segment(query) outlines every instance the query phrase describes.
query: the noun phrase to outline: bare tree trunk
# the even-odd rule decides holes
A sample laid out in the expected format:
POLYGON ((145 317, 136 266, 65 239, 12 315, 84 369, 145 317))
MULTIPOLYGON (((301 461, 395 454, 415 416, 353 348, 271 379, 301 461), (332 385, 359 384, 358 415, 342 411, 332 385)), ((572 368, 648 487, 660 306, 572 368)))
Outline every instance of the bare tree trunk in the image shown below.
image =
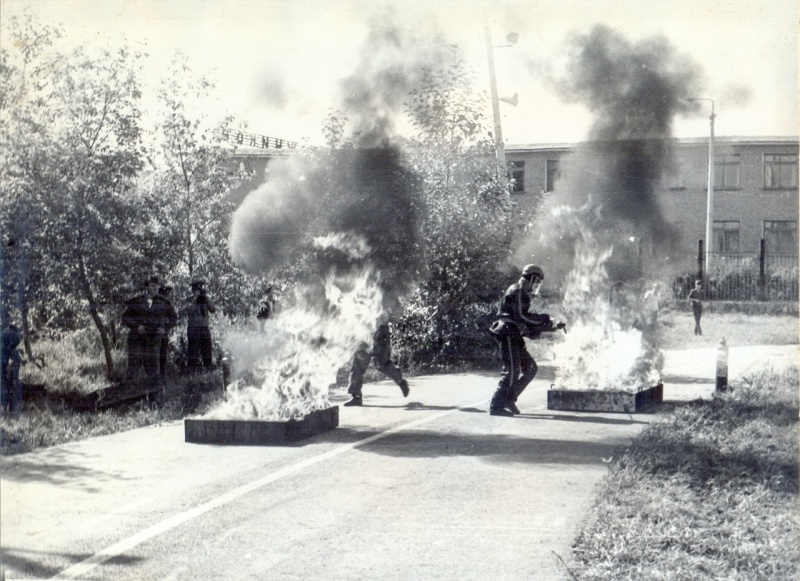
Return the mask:
POLYGON ((114 373, 114 364, 112 354, 111 344, 107 328, 100 315, 96 299, 92 292, 90 283, 87 274, 83 255, 80 253, 78 258, 80 283, 83 291, 84 297, 88 301, 89 307, 89 312, 100 334, 104 352, 107 368, 107 373, 110 378, 114 373))
POLYGON ((23 345, 27 360, 33 362, 33 357, 32 346, 30 338, 31 334, 30 332, 29 311, 27 298, 27 294, 23 289, 20 293, 20 317, 21 321, 23 345))

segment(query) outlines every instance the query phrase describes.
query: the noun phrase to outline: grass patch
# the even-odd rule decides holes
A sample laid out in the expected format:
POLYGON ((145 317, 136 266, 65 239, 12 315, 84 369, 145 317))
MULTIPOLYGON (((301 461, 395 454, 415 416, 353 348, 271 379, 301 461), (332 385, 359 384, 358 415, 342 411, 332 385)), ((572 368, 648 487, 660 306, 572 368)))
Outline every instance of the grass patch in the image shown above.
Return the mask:
MULTIPOLYGON (((25 361, 20 372, 20 379, 25 384, 46 386, 48 391, 55 393, 77 393, 84 394, 108 386, 109 382, 103 351, 99 336, 93 329, 86 329, 65 334, 61 339, 42 338, 33 344, 34 361, 25 361)), ((126 354, 124 349, 114 349, 112 355, 116 370, 124 370, 126 363, 126 354)))
POLYGON ((660 319, 660 346, 665 349, 677 349, 699 347, 716 347, 724 336, 728 346, 768 345, 777 345, 798 344, 800 335, 800 321, 796 315, 751 315, 739 313, 704 313, 701 322, 704 335, 694 336, 694 319, 692 313, 675 310, 662 312, 660 319))
POLYGON ((646 428, 606 478, 599 499, 573 547, 574 576, 582 581, 721 579, 742 581, 796 579, 800 571, 800 522, 796 510, 798 483, 798 368, 785 371, 762 370, 733 385, 733 389, 709 402, 697 402, 676 409, 674 413, 646 428))
MULTIPOLYGON (((109 379, 99 338, 94 330, 88 329, 67 334, 59 339, 41 339, 33 345, 34 361, 28 361, 21 369, 20 377, 23 383, 23 411, 18 419, 4 414, 0 419, 0 454, 7 455, 25 453, 41 448, 78 440, 181 419, 191 414, 201 413, 222 395, 222 376, 220 370, 203 374, 180 375, 172 365, 168 370, 165 393, 158 401, 140 402, 102 411, 77 411, 69 404, 77 396, 84 395, 120 384, 109 379)), ((113 354, 117 375, 121 376, 126 364, 126 351, 118 348, 113 354)))
POLYGON ((205 413, 222 395, 222 380, 220 370, 207 373, 173 377, 166 387, 164 395, 156 401, 141 401, 107 410, 78 412, 72 409, 62 400, 52 398, 36 401, 26 405, 19 418, 4 416, 0 417, 0 451, 4 456, 25 453, 41 448, 62 444, 74 441, 182 419, 190 415, 205 413))

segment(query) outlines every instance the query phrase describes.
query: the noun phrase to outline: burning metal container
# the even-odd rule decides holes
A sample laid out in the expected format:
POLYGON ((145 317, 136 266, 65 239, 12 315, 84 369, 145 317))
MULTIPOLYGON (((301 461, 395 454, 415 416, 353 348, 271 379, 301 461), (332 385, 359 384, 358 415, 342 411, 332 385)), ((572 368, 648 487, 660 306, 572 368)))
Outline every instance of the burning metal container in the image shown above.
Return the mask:
POLYGON ((632 413, 639 412, 655 404, 663 401, 663 383, 655 386, 634 391, 612 390, 562 390, 556 389, 552 385, 547 395, 547 409, 552 410, 567 411, 632 413))
POLYGON ((339 410, 338 405, 312 412, 300 419, 284 421, 244 420, 186 419, 184 423, 185 427, 185 442, 190 443, 229 445, 251 445, 262 446, 290 444, 319 434, 331 430, 339 425, 339 410))

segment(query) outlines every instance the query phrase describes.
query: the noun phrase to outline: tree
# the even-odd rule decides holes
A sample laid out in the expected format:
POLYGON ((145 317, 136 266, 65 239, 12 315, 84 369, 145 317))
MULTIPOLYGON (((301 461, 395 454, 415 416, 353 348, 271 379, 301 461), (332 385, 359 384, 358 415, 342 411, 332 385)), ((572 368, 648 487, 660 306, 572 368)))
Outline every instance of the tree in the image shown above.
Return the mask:
POLYGON ((40 76, 44 54, 61 35, 61 30, 38 23, 28 10, 21 17, 11 17, 2 38, 10 39, 10 50, 0 47, 0 328, 7 328, 12 311, 18 311, 23 333, 24 346, 28 360, 33 358, 30 336, 29 309, 31 290, 36 288, 35 269, 31 269, 31 262, 35 257, 30 237, 25 234, 35 222, 35 217, 26 201, 31 188, 30 170, 35 167, 36 153, 42 142, 41 124, 36 115, 40 105, 37 99, 37 80, 40 76))
POLYGON ((475 93, 474 80, 454 46, 450 61, 442 64, 440 68, 425 70, 419 89, 412 92, 407 111, 417 132, 416 138, 407 142, 406 149, 412 167, 422 178, 427 217, 424 230, 428 276, 421 286, 421 292, 432 294, 432 300, 449 309, 457 309, 493 294, 494 281, 507 256, 513 224, 511 217, 512 206, 503 184, 496 178, 493 143, 483 112, 481 95, 475 93))
MULTIPOLYGON (((108 306, 118 304, 118 290, 126 284, 126 273, 137 253, 134 235, 143 210, 132 193, 144 156, 140 136, 140 90, 138 75, 142 55, 124 47, 91 49, 80 47, 69 52, 48 54, 32 67, 23 68, 29 80, 16 102, 3 98, 15 112, 9 116, 8 138, 15 155, 3 159, 4 173, 12 175, 13 202, 4 207, 4 221, 15 225, 14 236, 22 248, 30 249, 29 260, 35 261, 36 285, 28 290, 45 306, 59 310, 79 308, 88 314, 99 332, 109 375, 115 372, 107 318, 108 306)), ((28 27, 17 27, 23 39, 18 46, 25 66, 39 53, 24 51, 35 43, 49 38, 45 29, 30 23, 28 27)))
POLYGON ((244 297, 258 292, 261 282, 251 280, 233 266, 228 253, 228 235, 231 215, 236 206, 228 193, 251 175, 244 165, 234 159, 235 150, 226 142, 225 132, 236 132, 231 117, 211 125, 204 115, 191 113, 192 104, 208 98, 213 86, 206 80, 195 75, 186 64, 185 58, 179 55, 175 60, 157 95, 162 110, 157 129, 159 142, 156 146, 155 169, 146 187, 153 210, 150 223, 152 259, 163 265, 164 270, 183 283, 197 277, 209 278, 209 288, 230 314, 247 308, 242 303, 244 297))

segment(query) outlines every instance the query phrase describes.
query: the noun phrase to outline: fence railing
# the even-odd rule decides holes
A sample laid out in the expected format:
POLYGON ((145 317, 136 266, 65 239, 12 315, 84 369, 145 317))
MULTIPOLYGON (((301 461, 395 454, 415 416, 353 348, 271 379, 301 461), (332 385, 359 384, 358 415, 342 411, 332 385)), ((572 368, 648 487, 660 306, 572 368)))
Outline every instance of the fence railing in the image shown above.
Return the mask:
POLYGON ((770 253, 762 240, 759 251, 751 253, 710 253, 708 268, 704 268, 704 258, 701 243, 699 247, 697 260, 698 266, 697 272, 678 277, 673 290, 676 298, 685 298, 693 286, 695 278, 704 278, 704 299, 710 300, 757 301, 798 301, 798 253, 770 253))

